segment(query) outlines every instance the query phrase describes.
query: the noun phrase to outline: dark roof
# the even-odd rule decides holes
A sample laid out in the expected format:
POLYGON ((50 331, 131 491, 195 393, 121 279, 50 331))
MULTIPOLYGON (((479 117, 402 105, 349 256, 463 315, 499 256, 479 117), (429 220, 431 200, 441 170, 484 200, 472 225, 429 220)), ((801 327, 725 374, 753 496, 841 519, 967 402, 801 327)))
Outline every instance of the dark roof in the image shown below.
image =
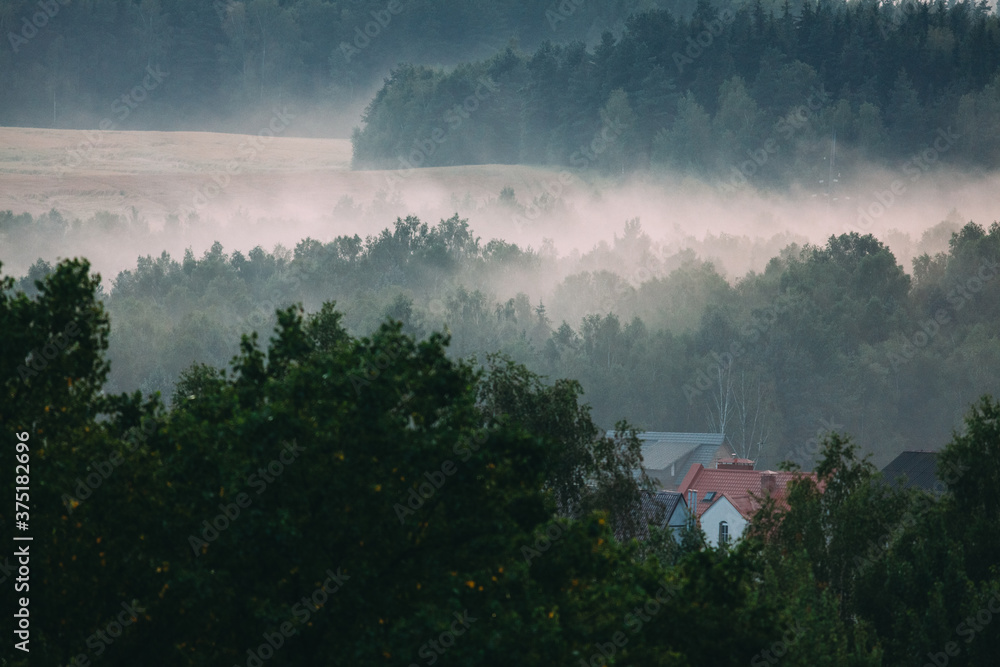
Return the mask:
POLYGON ((642 513, 646 523, 655 523, 661 526, 665 526, 676 509, 678 505, 685 502, 682 494, 671 491, 661 491, 654 493, 643 490, 641 504, 642 513))
POLYGON ((899 478, 905 475, 907 479, 901 488, 910 488, 914 487, 933 492, 935 491, 936 475, 936 461, 937 453, 928 451, 904 451, 891 462, 882 469, 884 483, 894 488, 900 487, 899 478))
POLYGON ((685 503, 683 495, 677 492, 669 491, 660 491, 656 494, 655 501, 662 505, 663 509, 663 523, 666 524, 674 513, 678 506, 685 503))

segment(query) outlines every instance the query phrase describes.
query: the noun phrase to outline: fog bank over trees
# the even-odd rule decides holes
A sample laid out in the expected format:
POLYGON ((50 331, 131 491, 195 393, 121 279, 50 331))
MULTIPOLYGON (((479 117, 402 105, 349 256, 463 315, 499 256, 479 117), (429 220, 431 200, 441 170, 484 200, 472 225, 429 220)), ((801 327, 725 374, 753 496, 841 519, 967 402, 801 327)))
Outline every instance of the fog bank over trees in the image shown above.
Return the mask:
MULTIPOLYGON (((203 254, 148 256, 104 284, 106 304, 112 319, 110 389, 172 395, 174 382, 191 363, 226 364, 240 335, 253 330, 266 337, 275 325, 274 310, 296 302, 312 313, 325 301, 335 301, 349 333, 366 335, 387 318, 402 322, 403 331, 420 338, 441 330, 451 334, 449 354, 463 359, 501 352, 546 377, 579 379, 597 422, 608 429, 621 417, 650 430, 701 431, 721 425, 735 442, 750 437, 750 420, 765 424, 761 463, 773 466, 787 457, 809 466, 814 454, 805 445, 824 424, 839 424, 857 434, 858 442, 879 461, 947 437, 968 404, 984 391, 1000 392, 998 351, 1000 227, 946 221, 911 243, 920 253, 906 271, 889 247, 870 235, 840 234, 819 245, 785 244, 773 253, 764 270, 726 279, 714 264, 689 249, 676 252, 654 243, 635 219, 612 239, 585 253, 560 256, 551 248, 529 249, 498 239, 482 241, 466 221, 455 216, 432 226, 411 216, 373 236, 341 236, 327 243, 307 238, 291 248, 229 252, 219 243, 203 254)), ((29 293, 51 267, 40 260, 18 285, 29 293)))

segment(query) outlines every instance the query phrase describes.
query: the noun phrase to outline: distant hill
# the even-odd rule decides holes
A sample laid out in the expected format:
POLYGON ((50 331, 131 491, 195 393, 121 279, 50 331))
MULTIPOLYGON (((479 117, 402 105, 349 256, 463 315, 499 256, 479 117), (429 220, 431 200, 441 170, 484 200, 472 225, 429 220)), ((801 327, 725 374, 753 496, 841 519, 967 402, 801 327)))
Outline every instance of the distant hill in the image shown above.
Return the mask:
POLYGON ((83 129, 96 126, 104 118, 118 119, 120 109, 130 111, 125 129, 254 131, 253 123, 275 105, 293 103, 302 113, 311 109, 313 121, 307 127, 301 122, 295 133, 316 136, 344 136, 339 120, 354 119, 388 70, 401 62, 449 66, 466 60, 488 57, 512 42, 531 50, 546 40, 564 43, 582 39, 594 44, 605 30, 620 31, 625 19, 636 11, 667 6, 690 13, 694 0, 617 0, 597 2, 537 0, 486 0, 472 3, 459 0, 154 0, 103 0, 47 3, 48 12, 40 12, 38 0, 5 0, 0 7, 0 91, 0 125, 37 126, 83 129), (148 76, 147 66, 165 74, 156 89, 122 102, 148 76))
POLYGON ((656 10, 631 17, 621 37, 606 36, 597 46, 544 44, 532 53, 514 49, 452 70, 399 66, 372 101, 354 138, 354 165, 399 165, 403 159, 433 166, 501 162, 557 165, 578 172, 596 167, 605 172, 621 174, 652 166, 672 167, 715 180, 729 188, 798 184, 829 191, 830 181, 871 163, 894 166, 908 179, 944 162, 966 168, 992 168, 1000 155, 1000 20, 987 3, 891 4, 831 2, 769 11, 759 2, 721 8, 701 0, 690 19, 656 10))

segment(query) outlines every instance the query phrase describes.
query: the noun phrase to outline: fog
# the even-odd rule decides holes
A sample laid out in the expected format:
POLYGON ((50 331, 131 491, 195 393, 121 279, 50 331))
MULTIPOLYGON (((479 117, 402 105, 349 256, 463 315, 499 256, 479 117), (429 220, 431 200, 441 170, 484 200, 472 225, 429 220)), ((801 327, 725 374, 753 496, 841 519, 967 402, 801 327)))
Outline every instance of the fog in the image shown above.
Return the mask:
MULTIPOLYGON (((159 392, 169 402, 175 381, 193 362, 225 367, 243 333, 256 330, 265 340, 274 329, 274 310, 298 301, 314 312, 325 301, 336 301, 350 333, 366 335, 388 317, 402 320, 413 336, 448 330, 457 357, 501 351, 547 376, 580 379, 598 422, 610 428, 619 417, 653 430, 701 431, 714 429, 709 395, 690 395, 698 372, 714 368, 711 354, 727 348, 726 327, 745 328, 781 294, 774 281, 754 278, 777 259, 779 273, 803 258, 801 247, 823 248, 832 236, 869 233, 886 243, 905 272, 914 275, 913 258, 949 251, 951 236, 971 220, 987 228, 994 218, 1000 174, 967 172, 943 164, 915 173, 865 164, 855 156, 844 156, 836 182, 765 188, 752 177, 738 187, 662 167, 616 176, 604 170, 515 165, 477 165, 390 170, 351 169, 351 143, 344 139, 294 137, 299 110, 275 111, 257 134, 2 129, 4 188, 0 195, 3 216, 0 257, 7 275, 38 277, 61 257, 86 257, 101 276, 112 322, 109 391, 159 392), (457 215, 483 246, 495 238, 532 252, 524 259, 487 258, 446 267, 431 259, 388 256, 351 269, 342 262, 299 279, 287 268, 296 248, 307 238, 326 244, 356 235, 366 248, 411 215, 431 226, 457 215), (173 269, 158 259, 166 252, 174 262, 206 262, 215 243, 232 263, 259 247, 287 267, 264 280, 209 269, 192 277, 161 277, 173 269), (621 384, 634 366, 654 374, 629 388, 621 384)), ((884 387, 884 402, 858 408, 852 398, 883 382, 902 335, 917 328, 931 293, 921 284, 906 317, 853 332, 862 300, 838 305, 816 294, 785 333, 796 346, 818 346, 809 364, 788 369, 767 345, 732 367, 767 388, 774 436, 760 459, 773 466, 813 434, 818 417, 833 412, 882 463, 925 437, 945 438, 975 395, 996 383, 986 375, 927 410, 884 387), (818 377, 825 351, 807 328, 831 318, 828 330, 857 339, 834 373, 807 392, 791 389, 804 378, 818 377), (850 370, 872 353, 877 361, 859 370, 850 370)), ((939 380, 966 375, 977 339, 951 330, 939 380)), ((946 292, 945 280, 958 269, 933 274, 946 292)), ((890 305, 904 296, 894 293, 878 296, 890 305)), ((936 397, 929 387, 920 400, 936 397)))
MULTIPOLYGON (((327 243, 341 235, 366 237, 392 225, 396 218, 414 215, 431 224, 458 213, 484 241, 496 238, 571 258, 612 240, 627 220, 638 218, 663 258, 689 248, 734 281, 750 271, 759 271, 789 243, 822 244, 829 236, 849 232, 870 233, 887 243, 908 272, 914 256, 946 250, 948 234, 924 237, 927 231, 946 220, 954 227, 971 220, 987 224, 996 217, 995 197, 1000 181, 998 174, 971 174, 942 167, 916 178, 878 167, 855 168, 853 181, 837 183, 831 195, 823 185, 780 192, 754 189, 752 182, 738 191, 665 170, 622 179, 585 171, 524 166, 484 165, 387 171, 350 171, 348 142, 341 140, 193 133, 75 132, 6 129, 5 189, 0 195, 0 209, 39 215, 55 208, 68 220, 80 219, 69 234, 30 230, 8 231, 0 246, 0 258, 7 271, 20 276, 38 258, 53 262, 59 257, 86 256, 106 279, 134 265, 137 256, 167 252, 179 259, 188 248, 198 257, 218 240, 228 252, 283 246, 290 249, 307 236, 327 243)), ((642 282, 638 267, 608 267, 635 282, 642 282)))
POLYGON ((989 622, 999 595, 1000 361, 1000 19, 993 0, 477 0, 0 0, 0 430, 17 454, 5 487, 17 497, 0 516, 19 542, 14 648, 0 649, 2 667, 44 665, 478 665, 653 664, 910 665, 918 655, 935 664, 995 665, 1000 626, 989 622))

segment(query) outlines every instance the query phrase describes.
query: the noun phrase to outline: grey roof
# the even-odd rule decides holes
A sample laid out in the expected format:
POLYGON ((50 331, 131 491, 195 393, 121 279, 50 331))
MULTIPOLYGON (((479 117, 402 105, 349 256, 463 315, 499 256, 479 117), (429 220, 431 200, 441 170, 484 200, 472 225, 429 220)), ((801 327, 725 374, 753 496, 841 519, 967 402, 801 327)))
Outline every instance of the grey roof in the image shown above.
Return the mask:
POLYGON ((675 444, 689 443, 694 445, 709 444, 713 444, 718 447, 723 444, 726 436, 722 433, 690 433, 660 432, 646 431, 638 434, 639 438, 644 441, 651 441, 675 444))
POLYGON ((936 452, 922 451, 904 451, 885 467, 882 471, 885 484, 896 488, 898 478, 904 475, 908 478, 903 488, 911 488, 915 487, 929 491, 935 491, 936 473, 936 452))
POLYGON ((676 444, 653 442, 643 442, 641 450, 644 467, 649 470, 660 470, 669 468, 672 463, 677 463, 697 448, 698 444, 676 444))
POLYGON ((706 444, 698 447, 693 451, 688 461, 685 462, 688 468, 697 463, 702 464, 705 468, 709 468, 715 459, 715 453, 720 445, 710 444, 706 444))
MULTIPOLYGON (((712 462, 712 453, 726 441, 723 433, 688 433, 648 432, 637 433, 642 445, 641 449, 644 467, 649 470, 661 470, 681 461, 686 456, 694 451, 696 458, 692 462, 700 462, 707 467, 712 462)), ((609 431, 608 436, 613 437, 615 432, 609 431)))

